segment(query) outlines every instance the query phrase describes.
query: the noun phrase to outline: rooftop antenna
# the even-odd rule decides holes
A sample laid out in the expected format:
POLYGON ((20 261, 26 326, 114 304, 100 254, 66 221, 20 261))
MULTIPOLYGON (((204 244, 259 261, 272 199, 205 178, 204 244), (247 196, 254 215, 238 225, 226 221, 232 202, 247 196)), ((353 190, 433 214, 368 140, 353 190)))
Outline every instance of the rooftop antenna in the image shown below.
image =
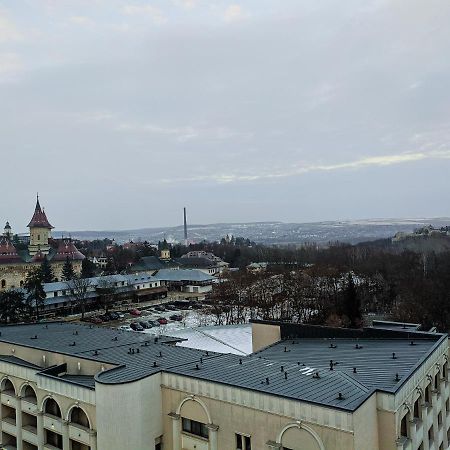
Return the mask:
POLYGON ((186 208, 185 206, 183 210, 184 214, 184 238, 185 244, 187 247, 188 238, 187 225, 187 221, 186 208))

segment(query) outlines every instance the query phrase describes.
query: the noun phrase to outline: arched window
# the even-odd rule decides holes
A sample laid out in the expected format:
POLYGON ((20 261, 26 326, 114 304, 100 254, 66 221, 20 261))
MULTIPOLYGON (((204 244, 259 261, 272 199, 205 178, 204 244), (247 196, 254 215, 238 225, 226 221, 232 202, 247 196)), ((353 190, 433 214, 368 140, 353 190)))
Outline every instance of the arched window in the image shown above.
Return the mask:
POLYGON ((400 433, 401 437, 409 438, 408 416, 410 414, 408 413, 402 418, 401 422, 400 433))
POLYGON ((78 407, 74 407, 71 411, 70 417, 69 421, 75 424, 79 425, 83 427, 90 428, 90 423, 88 418, 84 410, 78 407))
POLYGON ((24 400, 30 403, 37 404, 37 398, 35 390, 29 385, 27 385, 23 388, 22 393, 22 395, 24 400))
POLYGON ((7 280, 3 279, 1 281, 1 288, 5 288, 6 286, 6 281, 7 280))
POLYGON ((2 383, 1 388, 2 393, 13 396, 15 395, 15 389, 13 383, 8 379, 4 379, 2 383))
POLYGON ((58 404, 54 399, 50 398, 48 398, 45 402, 44 413, 52 415, 58 417, 62 417, 60 408, 58 404))

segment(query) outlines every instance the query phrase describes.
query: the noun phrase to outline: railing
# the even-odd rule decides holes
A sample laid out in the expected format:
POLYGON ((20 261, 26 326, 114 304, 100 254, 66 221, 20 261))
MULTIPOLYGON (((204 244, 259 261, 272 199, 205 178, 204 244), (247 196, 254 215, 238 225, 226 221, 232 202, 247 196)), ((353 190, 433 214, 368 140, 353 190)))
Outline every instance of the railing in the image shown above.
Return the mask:
POLYGON ((81 425, 72 423, 69 423, 69 438, 82 443, 83 443, 87 445, 90 445, 91 433, 90 429, 81 425))
POLYGON ((63 423, 61 418, 50 414, 45 413, 43 416, 43 427, 57 433, 62 434, 63 423))

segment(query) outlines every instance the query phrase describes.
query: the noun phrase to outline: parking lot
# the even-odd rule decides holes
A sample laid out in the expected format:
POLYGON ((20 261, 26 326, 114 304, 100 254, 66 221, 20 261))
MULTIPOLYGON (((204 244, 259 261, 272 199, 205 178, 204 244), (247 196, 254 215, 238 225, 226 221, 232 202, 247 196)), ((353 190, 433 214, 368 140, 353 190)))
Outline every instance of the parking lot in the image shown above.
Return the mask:
POLYGON ((176 300, 164 303, 144 306, 137 306, 131 307, 121 310, 112 311, 108 314, 101 314, 92 316, 87 320, 99 324, 97 325, 112 327, 127 331, 137 331, 144 332, 156 335, 165 334, 170 334, 170 332, 187 328, 209 325, 213 323, 212 317, 207 312, 208 306, 198 301, 194 302, 176 300))

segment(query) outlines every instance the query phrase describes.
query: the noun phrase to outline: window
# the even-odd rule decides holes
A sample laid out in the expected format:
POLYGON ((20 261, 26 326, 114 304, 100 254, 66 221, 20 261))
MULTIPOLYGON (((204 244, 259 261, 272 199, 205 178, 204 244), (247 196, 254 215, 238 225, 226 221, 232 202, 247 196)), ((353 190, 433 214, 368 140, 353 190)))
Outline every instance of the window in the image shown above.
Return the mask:
POLYGON ((408 430, 407 415, 406 415, 402 418, 401 423, 401 431, 400 429, 401 436, 408 438, 409 437, 408 430))
POLYGON ((1 280, 1 287, 4 288, 6 287, 6 280, 2 279, 4 280, 1 280))
POLYGON ((438 417, 438 426, 441 426, 442 424, 442 412, 439 412, 438 417))
POLYGON ((432 424, 428 431, 428 437, 429 441, 433 441, 434 435, 434 431, 433 426, 432 424))
POLYGON ((446 380, 447 380, 447 370, 448 364, 446 361, 443 365, 442 370, 442 378, 446 380))
POLYGON ((251 437, 247 435, 244 435, 236 433, 236 449, 239 450, 251 450, 251 437))
POLYGON ((429 383, 426 388, 425 391, 425 402, 429 404, 431 404, 431 383, 429 383))
POLYGON ((445 408, 447 415, 450 411, 450 399, 447 399, 445 404, 445 408))
POLYGON ((418 397, 414 403, 413 414, 414 418, 419 419, 421 418, 420 409, 420 405, 419 403, 421 399, 421 397, 418 397))
POLYGON ((208 439, 209 436, 208 429, 205 424, 192 420, 184 418, 182 420, 182 430, 185 432, 199 436, 208 439))

